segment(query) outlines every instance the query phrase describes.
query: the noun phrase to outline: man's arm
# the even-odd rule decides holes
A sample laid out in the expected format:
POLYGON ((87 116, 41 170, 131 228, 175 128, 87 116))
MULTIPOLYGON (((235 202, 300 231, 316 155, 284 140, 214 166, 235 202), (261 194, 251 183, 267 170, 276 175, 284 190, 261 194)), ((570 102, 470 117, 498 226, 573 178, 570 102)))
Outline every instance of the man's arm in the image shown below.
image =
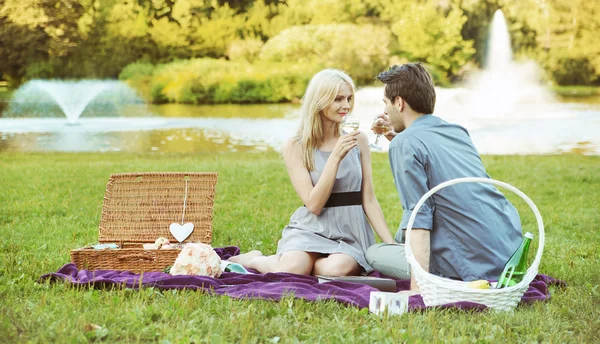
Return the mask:
MULTIPOLYGON (((400 225, 400 229, 407 228, 408 223, 414 209, 421 197, 429 191, 428 184, 426 150, 421 149, 422 143, 413 137, 407 137, 401 144, 394 147, 393 142, 389 151, 391 168, 394 175, 394 179, 399 193, 403 210, 403 213, 400 225)), ((411 234, 411 248, 416 260, 425 271, 429 271, 431 245, 430 244, 430 232, 433 228, 433 215, 435 207, 432 198, 428 198, 419 210, 414 222, 411 234)), ((411 273, 411 293, 418 292, 419 288, 414 279, 414 273, 411 273)))
MULTIPOLYGON (((410 247, 416 260, 419 264, 425 271, 429 272, 430 248, 430 230, 414 228, 411 230, 410 247)), ((415 277, 413 269, 411 269, 411 291, 419 291, 419 287, 415 281, 415 277)))

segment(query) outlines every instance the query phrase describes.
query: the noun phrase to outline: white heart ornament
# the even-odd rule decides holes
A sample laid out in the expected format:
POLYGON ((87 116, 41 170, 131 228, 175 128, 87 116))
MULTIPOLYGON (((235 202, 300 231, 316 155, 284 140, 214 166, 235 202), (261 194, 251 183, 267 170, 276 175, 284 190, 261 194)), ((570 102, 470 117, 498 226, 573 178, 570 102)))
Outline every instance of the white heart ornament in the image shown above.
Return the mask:
POLYGON ((194 229, 194 224, 192 223, 186 223, 182 225, 181 225, 177 223, 172 223, 170 226, 170 231, 173 236, 177 241, 182 242, 190 236, 194 229))

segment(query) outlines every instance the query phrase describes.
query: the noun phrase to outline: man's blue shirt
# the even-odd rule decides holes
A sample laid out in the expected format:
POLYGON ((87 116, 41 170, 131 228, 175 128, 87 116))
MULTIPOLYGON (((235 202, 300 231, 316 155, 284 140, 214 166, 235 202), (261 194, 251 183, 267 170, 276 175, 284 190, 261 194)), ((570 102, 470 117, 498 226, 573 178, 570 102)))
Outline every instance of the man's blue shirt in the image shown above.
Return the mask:
MULTIPOLYGON (((431 230, 431 247, 430 272, 437 275, 465 280, 498 278, 506 261, 518 246, 522 238, 520 221, 518 213, 512 204, 492 184, 482 183, 462 183, 443 188, 428 199, 418 212, 413 227, 431 230)), ((486 172, 480 157, 466 129, 458 125, 448 123, 433 115, 423 115, 415 120, 409 127, 395 137, 390 144, 389 155, 390 163, 397 189, 400 195, 403 211, 400 227, 396 236, 396 241, 400 242, 413 209, 422 196, 431 189, 441 183, 455 178, 470 177, 490 178, 486 172)))

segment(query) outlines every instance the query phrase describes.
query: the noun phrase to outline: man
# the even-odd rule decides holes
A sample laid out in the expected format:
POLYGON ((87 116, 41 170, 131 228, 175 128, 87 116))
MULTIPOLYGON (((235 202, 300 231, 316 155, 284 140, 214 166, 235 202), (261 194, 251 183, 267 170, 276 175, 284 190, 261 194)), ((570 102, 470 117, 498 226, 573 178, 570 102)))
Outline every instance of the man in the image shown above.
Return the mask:
MULTIPOLYGON (((399 278, 409 278, 410 273, 404 250, 404 231, 415 205, 426 192, 445 181, 462 177, 480 177, 489 178, 478 153, 466 129, 458 125, 448 123, 433 115, 436 96, 431 76, 420 63, 410 63, 399 66, 394 66, 376 77, 385 85, 384 97, 385 115, 381 118, 394 130, 385 136, 390 140, 389 159, 396 186, 401 199, 403 214, 395 240, 399 244, 379 244, 370 247, 366 253, 367 261, 374 268, 387 275, 399 278)), ((491 183, 462 183, 444 188, 431 196, 419 210, 411 232, 411 248, 416 259, 425 271, 448 278, 468 281, 482 279, 497 279, 501 273, 504 265, 521 241, 521 226, 519 216, 515 208, 491 183)), ((412 277, 411 290, 419 290, 412 277)))

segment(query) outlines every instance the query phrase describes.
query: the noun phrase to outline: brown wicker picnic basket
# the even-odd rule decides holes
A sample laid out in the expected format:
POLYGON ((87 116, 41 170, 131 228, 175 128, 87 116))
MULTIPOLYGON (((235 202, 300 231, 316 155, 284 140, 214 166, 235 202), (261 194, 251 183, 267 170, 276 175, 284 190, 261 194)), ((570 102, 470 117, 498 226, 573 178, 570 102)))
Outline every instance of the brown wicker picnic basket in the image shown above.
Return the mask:
POLYGON ((130 173, 112 174, 109 179, 104 197, 98 236, 98 243, 113 243, 119 246, 115 249, 96 249, 92 246, 71 250, 71 260, 79 269, 96 270, 126 270, 138 273, 146 271, 161 271, 173 264, 181 249, 144 249, 143 243, 154 243, 157 238, 165 237, 172 243, 178 242, 170 232, 170 224, 175 223, 194 223, 193 233, 182 242, 199 242, 210 244, 212 239, 212 220, 217 172, 143 172, 141 173, 130 173))

